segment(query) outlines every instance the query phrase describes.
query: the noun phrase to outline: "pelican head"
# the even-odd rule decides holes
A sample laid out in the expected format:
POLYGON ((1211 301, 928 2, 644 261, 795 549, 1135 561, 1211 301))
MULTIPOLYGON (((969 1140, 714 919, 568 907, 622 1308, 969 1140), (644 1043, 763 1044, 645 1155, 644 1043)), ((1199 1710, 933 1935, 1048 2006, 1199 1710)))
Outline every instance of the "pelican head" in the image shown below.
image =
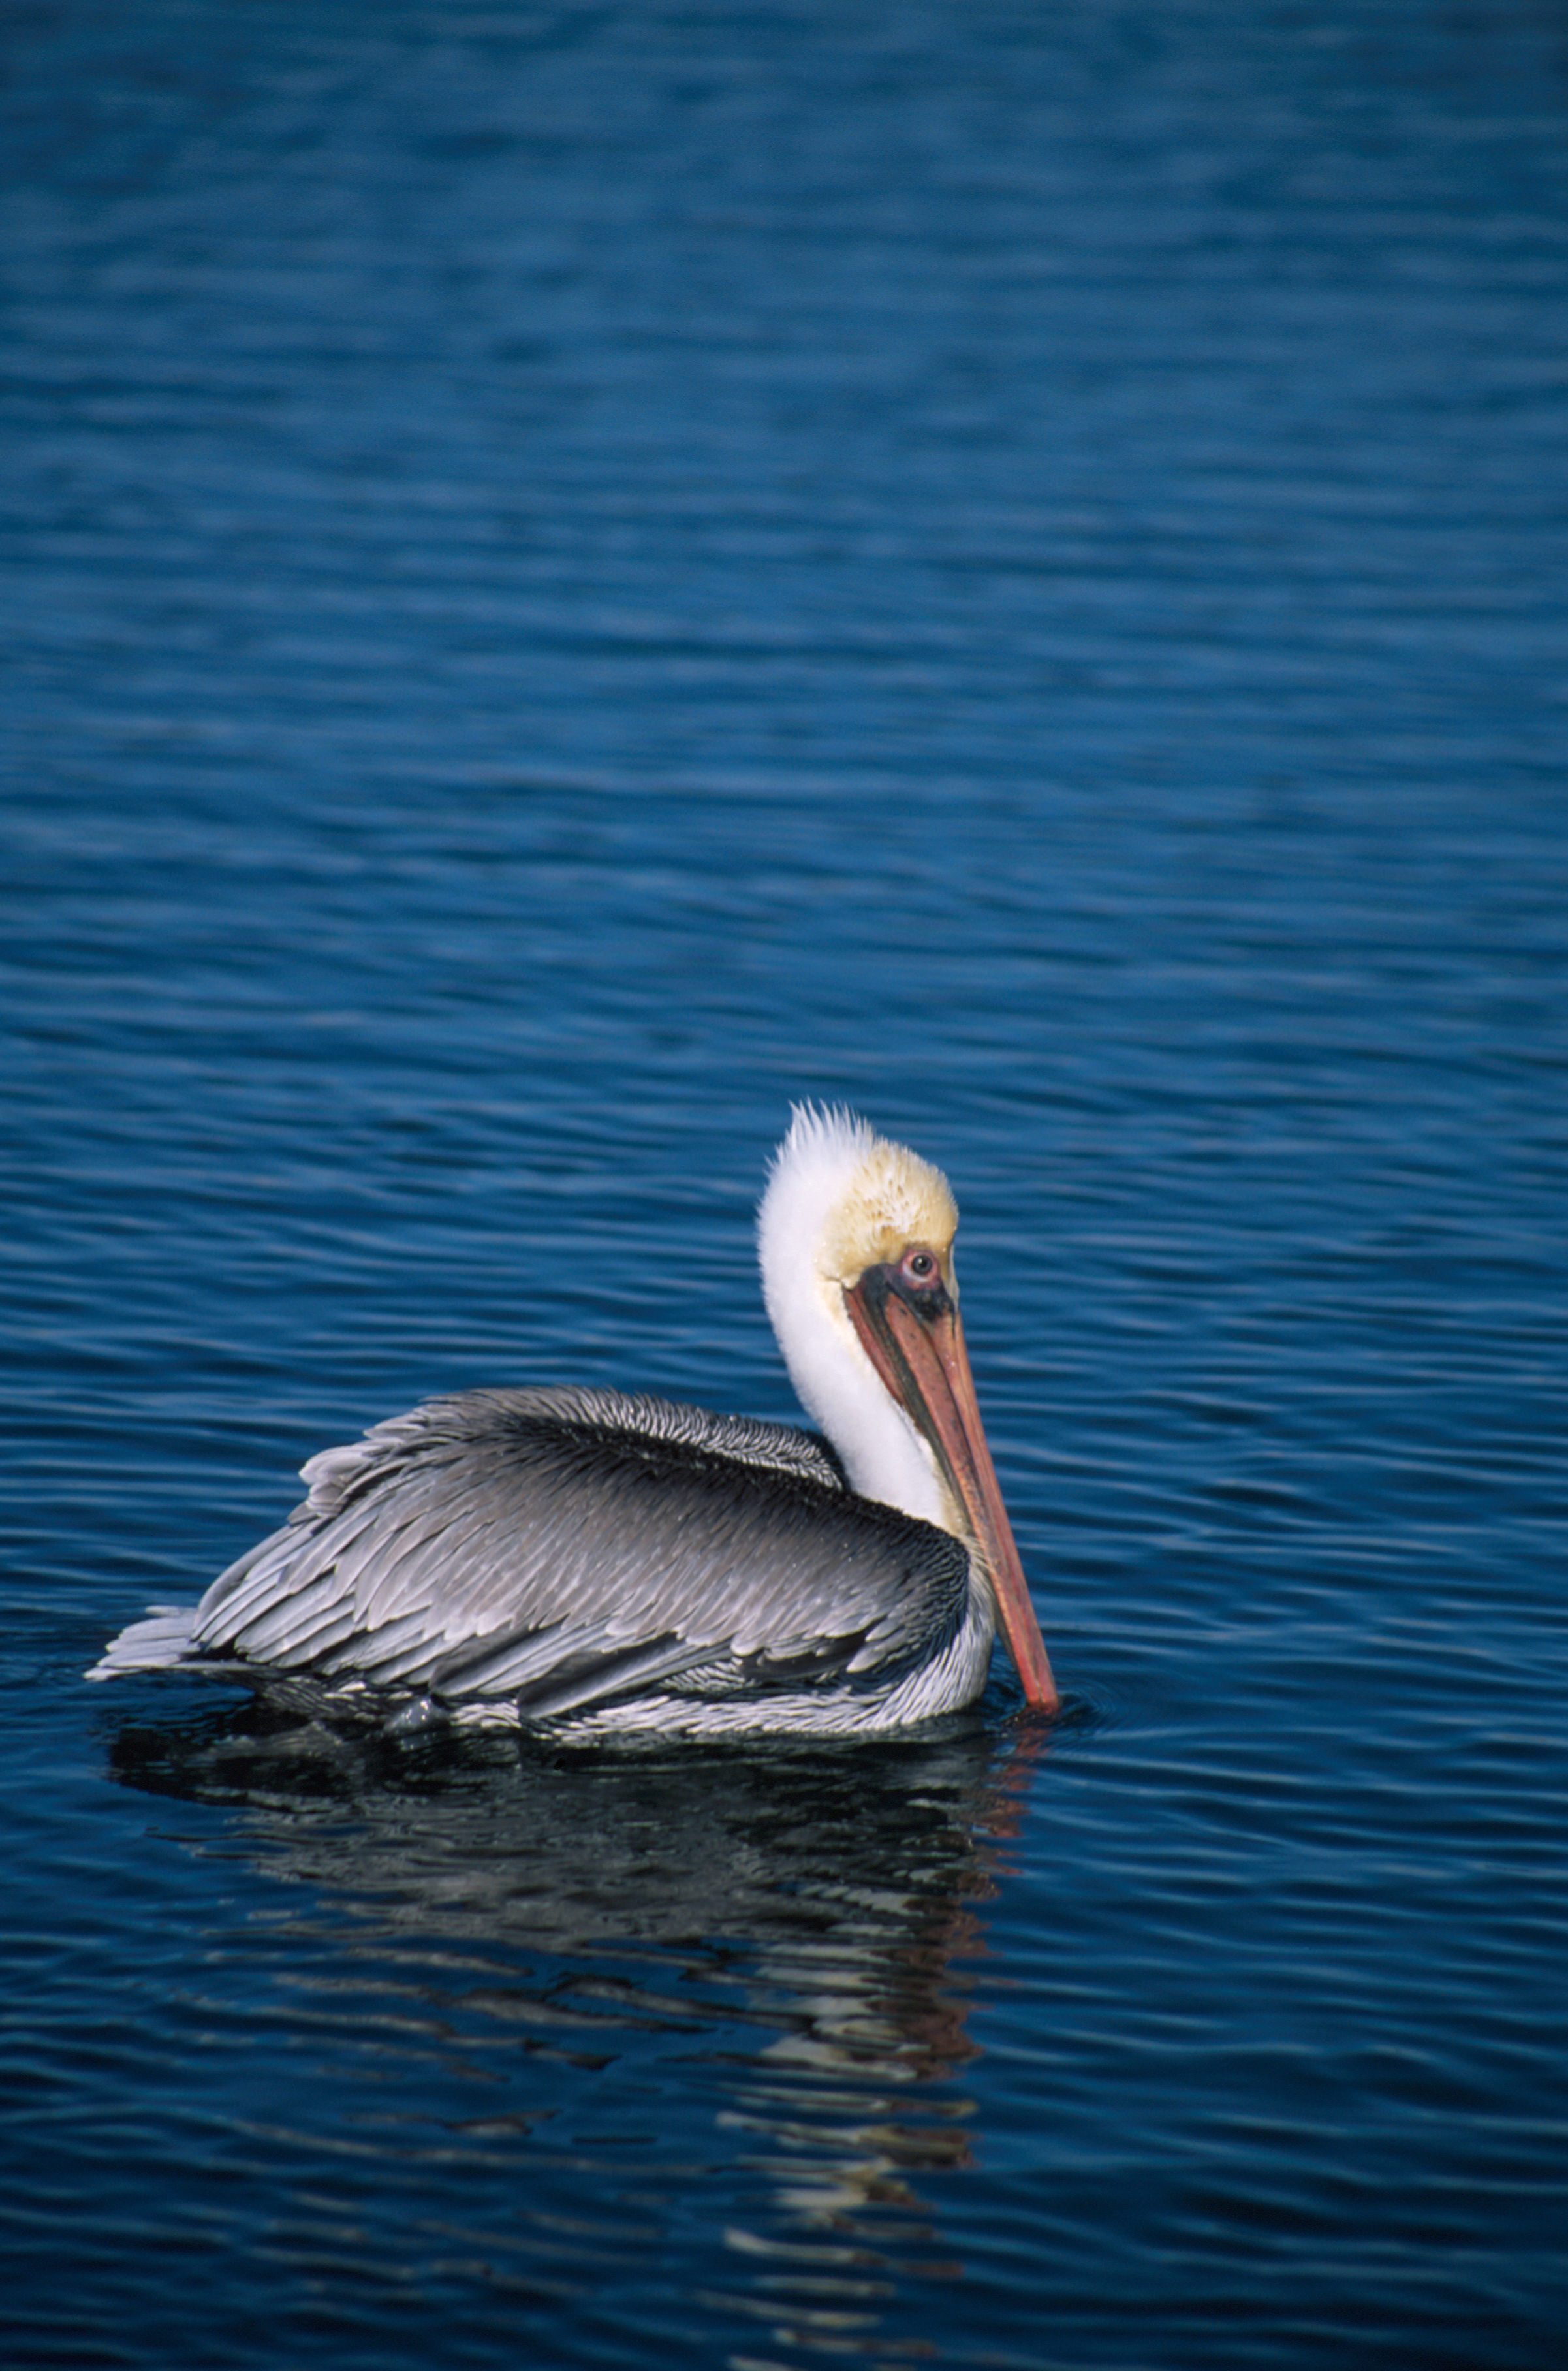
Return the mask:
POLYGON ((1031 1704, 1054 1710, 1058 1699, 981 1423, 959 1315, 952 1251, 959 1213, 942 1173, 845 1111, 800 1106, 774 1163, 758 1218, 759 1255, 767 1311, 799 1399, 835 1445, 855 1490, 940 1526, 964 1542, 990 1595, 1031 1704))

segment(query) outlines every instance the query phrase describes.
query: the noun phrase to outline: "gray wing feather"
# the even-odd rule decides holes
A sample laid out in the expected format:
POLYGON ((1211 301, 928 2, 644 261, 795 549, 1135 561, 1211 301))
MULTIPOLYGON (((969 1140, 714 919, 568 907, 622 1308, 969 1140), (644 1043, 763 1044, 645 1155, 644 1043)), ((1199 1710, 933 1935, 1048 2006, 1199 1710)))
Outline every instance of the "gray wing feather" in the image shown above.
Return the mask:
POLYGON ((969 1595, 967 1550, 936 1528, 852 1494, 828 1446, 812 1435, 642 1396, 561 1390, 467 1393, 429 1403, 306 1464, 307 1498, 286 1524, 217 1579, 196 1611, 192 1643, 208 1653, 378 1685, 433 1690, 450 1698, 510 1697, 538 1716, 674 1682, 734 1687, 834 1677, 866 1683, 929 1654, 962 1624, 969 1595))

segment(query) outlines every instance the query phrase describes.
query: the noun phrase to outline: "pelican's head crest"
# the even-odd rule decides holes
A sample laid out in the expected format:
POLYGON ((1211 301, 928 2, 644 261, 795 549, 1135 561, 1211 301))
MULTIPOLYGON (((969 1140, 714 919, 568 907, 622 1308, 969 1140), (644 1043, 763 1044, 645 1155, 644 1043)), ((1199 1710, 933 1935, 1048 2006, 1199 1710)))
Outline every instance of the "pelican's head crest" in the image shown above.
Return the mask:
POLYGON ((868 1267, 897 1257, 908 1243, 921 1243, 938 1255, 951 1290, 951 1247, 958 1222, 957 1207, 944 1174, 906 1148, 877 1136, 866 1121, 843 1108, 795 1105, 790 1128, 776 1155, 758 1220, 759 1247, 768 1308, 777 1328, 776 1292, 809 1269, 822 1284, 852 1285, 868 1267))

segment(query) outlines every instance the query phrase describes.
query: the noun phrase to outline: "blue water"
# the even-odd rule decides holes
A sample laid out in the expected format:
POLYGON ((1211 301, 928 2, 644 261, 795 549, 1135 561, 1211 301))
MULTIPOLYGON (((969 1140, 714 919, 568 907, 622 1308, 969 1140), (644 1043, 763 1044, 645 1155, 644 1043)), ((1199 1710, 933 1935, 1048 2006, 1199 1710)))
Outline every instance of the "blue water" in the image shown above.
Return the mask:
POLYGON ((972 2371, 1551 2367, 1568 2319, 1568 1656, 1562 1611, 1568 1356, 1568 47, 1558 10, 1528 5, 662 6, 64 3, 10 11, 4 29, 0 971, 4 1212, 0 2336, 6 2363, 163 2371, 939 2362, 972 2371), (846 1098, 949 1170, 960 1200, 966 1323, 993 1447, 1068 1713, 1039 1729, 1004 1671, 972 1720, 858 1751, 370 1750, 179 1677, 87 1690, 81 1671, 145 1602, 185 1599, 293 1504, 302 1459, 443 1388, 577 1378, 791 1416, 751 1271, 750 1209, 792 1095, 846 1098))

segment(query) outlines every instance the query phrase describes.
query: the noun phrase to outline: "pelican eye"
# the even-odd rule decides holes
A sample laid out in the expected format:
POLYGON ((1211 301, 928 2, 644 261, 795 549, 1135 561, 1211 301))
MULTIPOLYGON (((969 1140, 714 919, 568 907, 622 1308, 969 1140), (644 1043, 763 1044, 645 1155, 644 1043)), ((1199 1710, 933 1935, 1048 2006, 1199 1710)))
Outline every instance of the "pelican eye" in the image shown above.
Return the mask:
POLYGON ((917 1290, 928 1290, 940 1281, 940 1271, 937 1258, 928 1250, 917 1247, 906 1250, 900 1263, 900 1275, 903 1281, 917 1290))

